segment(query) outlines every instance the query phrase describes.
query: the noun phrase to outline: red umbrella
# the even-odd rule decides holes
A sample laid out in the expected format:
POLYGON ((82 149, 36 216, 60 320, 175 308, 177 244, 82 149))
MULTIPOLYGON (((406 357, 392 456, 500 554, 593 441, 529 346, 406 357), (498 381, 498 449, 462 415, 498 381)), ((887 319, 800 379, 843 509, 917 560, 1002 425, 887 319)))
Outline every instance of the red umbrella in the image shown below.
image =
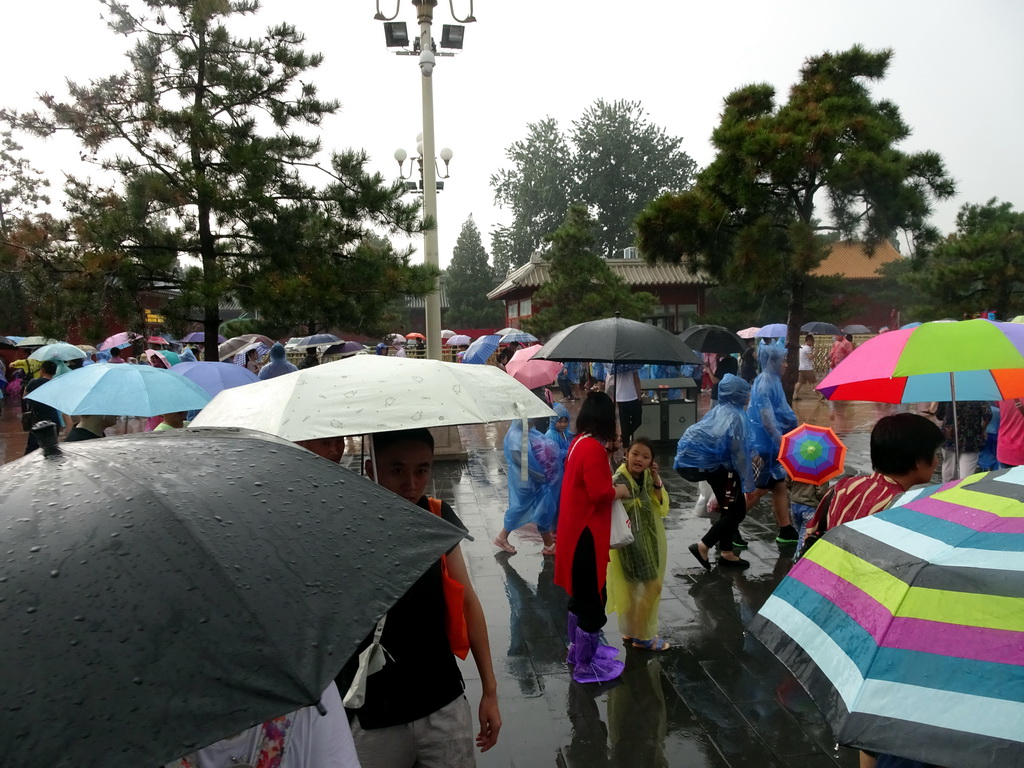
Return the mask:
POLYGON ((807 424, 803 424, 782 436, 779 459, 789 475, 793 480, 819 486, 842 474, 847 448, 831 428, 807 424))
POLYGON ((505 367, 507 372, 529 389, 533 389, 548 385, 554 380, 562 366, 562 362, 545 360, 533 360, 534 355, 541 349, 541 345, 537 344, 517 350, 505 367))

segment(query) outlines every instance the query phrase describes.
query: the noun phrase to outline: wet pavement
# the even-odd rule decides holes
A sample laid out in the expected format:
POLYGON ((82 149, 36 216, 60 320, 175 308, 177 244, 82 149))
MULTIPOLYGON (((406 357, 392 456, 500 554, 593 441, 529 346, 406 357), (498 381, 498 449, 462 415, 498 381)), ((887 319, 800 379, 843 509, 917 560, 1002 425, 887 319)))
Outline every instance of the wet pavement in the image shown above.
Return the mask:
MULTIPOLYGON (((498 746, 478 759, 480 768, 512 766, 661 766, 856 767, 857 752, 836 746, 816 706, 789 673, 744 628, 792 564, 794 545, 778 545, 768 497, 752 510, 740 530, 751 545, 743 556, 752 562, 748 571, 703 571, 687 550, 709 527, 709 519, 693 512, 696 487, 667 470, 663 475, 672 503, 666 523, 669 557, 660 611, 661 633, 673 646, 663 654, 623 648, 626 669, 618 684, 582 686, 571 681, 565 662, 565 593, 553 584, 554 558, 540 556, 541 541, 535 530, 521 529, 510 536, 519 554, 499 553, 491 542, 500 529, 508 495, 501 443, 506 425, 460 428, 469 459, 436 463, 431 493, 450 502, 476 540, 461 545, 486 614, 504 724, 498 746)), ((868 470, 868 433, 877 419, 894 411, 892 406, 804 401, 795 404, 801 421, 832 425, 848 444, 847 466, 855 471, 868 470)), ((21 456, 25 440, 14 404, 8 402, 0 422, 4 463, 21 456)), ((462 664, 474 710, 480 683, 471 661, 462 664)), ((657 461, 665 468, 671 468, 673 445, 658 450, 657 461)), ((358 444, 351 444, 343 464, 358 465, 358 444)), ((611 642, 619 641, 615 616, 605 628, 611 642)))

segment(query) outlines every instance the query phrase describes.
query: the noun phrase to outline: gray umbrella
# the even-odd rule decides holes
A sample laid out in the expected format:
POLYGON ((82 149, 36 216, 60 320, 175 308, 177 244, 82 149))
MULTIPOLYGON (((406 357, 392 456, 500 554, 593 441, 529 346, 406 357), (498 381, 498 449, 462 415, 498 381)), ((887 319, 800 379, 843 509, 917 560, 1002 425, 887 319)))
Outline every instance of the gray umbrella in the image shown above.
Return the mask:
POLYGON ((805 323, 801 328, 801 332, 819 335, 842 335, 843 333, 838 326, 831 323, 819 321, 805 323))
POLYGON ((645 323, 616 317, 580 323, 565 329, 556 334, 534 355, 534 359, 546 359, 564 361, 658 364, 662 365, 701 364, 701 358, 679 338, 665 329, 645 323))
POLYGON ((746 344, 733 332, 722 326, 714 325, 695 325, 678 334, 680 339, 691 348, 700 352, 730 355, 734 353, 741 354, 746 350, 746 344))
POLYGON ((0 468, 5 556, 0 568, 2 586, 0 664, 5 703, 0 729, 0 749, 5 767, 157 766, 262 721, 314 703, 383 613, 442 554, 464 537, 460 530, 341 467, 285 441, 246 430, 208 429, 134 435, 50 446, 0 468))

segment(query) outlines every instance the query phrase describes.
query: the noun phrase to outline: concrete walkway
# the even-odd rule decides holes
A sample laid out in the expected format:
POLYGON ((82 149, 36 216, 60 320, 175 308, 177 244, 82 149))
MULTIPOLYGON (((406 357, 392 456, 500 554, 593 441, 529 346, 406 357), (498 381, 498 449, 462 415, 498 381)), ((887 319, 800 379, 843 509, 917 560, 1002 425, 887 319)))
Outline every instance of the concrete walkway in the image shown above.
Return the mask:
MULTIPOLYGON (((461 428, 470 456, 466 462, 443 462, 435 467, 433 493, 451 502, 476 539, 462 545, 487 616, 504 723, 499 746, 479 758, 479 766, 688 766, 795 766, 810 768, 858 765, 856 751, 837 747, 817 708, 788 671, 743 629, 791 566, 794 546, 775 543, 776 529, 767 498, 752 511, 741 528, 751 547, 743 556, 753 563, 747 571, 703 571, 686 549, 705 532, 710 521, 694 514, 695 487, 667 470, 663 475, 672 503, 667 521, 669 559, 660 612, 662 634, 673 646, 663 654, 624 648, 626 669, 620 684, 603 689, 572 683, 565 662, 565 592, 552 584, 554 559, 540 556, 541 542, 535 531, 516 531, 511 539, 519 551, 515 557, 498 551, 491 543, 501 526, 507 500, 504 461, 500 448, 505 426, 461 428)), ((868 430, 891 407, 868 404, 819 405, 815 400, 796 404, 801 420, 840 428, 849 447, 848 464, 858 470, 868 468, 868 430)), ((480 690, 472 662, 463 665, 470 699, 474 707, 480 690)), ((611 616, 605 630, 610 641, 618 640, 616 617, 611 616)), ((667 448, 656 457, 662 467, 671 468, 672 452, 667 448)))
MULTIPOLYGON (((743 629, 792 564, 793 546, 775 544, 775 525, 766 499, 751 512, 742 528, 752 566, 744 572, 703 571, 686 549, 708 529, 709 521, 694 514, 695 487, 671 473, 671 450, 658 451, 672 505, 667 522, 669 559, 660 612, 662 633, 673 647, 663 654, 623 649, 627 668, 619 684, 603 688, 573 684, 565 664, 565 593, 552 583, 554 559, 540 556, 541 542, 535 531, 516 531, 511 538, 519 554, 499 553, 491 543, 502 524, 508 493, 501 444, 506 425, 461 428, 469 459, 436 464, 431 493, 450 502, 476 539, 462 545, 487 617, 504 724, 498 746, 478 759, 481 768, 504 766, 632 766, 654 768, 661 766, 855 767, 856 752, 836 748, 818 710, 785 668, 743 629)), ((815 401, 800 401, 796 408, 801 420, 834 426, 849 443, 848 465, 867 470, 867 430, 892 407, 863 404, 820 405, 815 401)), ((20 457, 25 444, 15 408, 8 408, 0 421, 4 463, 20 457)), ((475 710, 480 685, 472 662, 463 665, 469 696, 475 710)), ((352 442, 343 462, 354 468, 358 465, 358 442, 352 442)), ((611 641, 619 637, 614 615, 605 629, 611 641)))

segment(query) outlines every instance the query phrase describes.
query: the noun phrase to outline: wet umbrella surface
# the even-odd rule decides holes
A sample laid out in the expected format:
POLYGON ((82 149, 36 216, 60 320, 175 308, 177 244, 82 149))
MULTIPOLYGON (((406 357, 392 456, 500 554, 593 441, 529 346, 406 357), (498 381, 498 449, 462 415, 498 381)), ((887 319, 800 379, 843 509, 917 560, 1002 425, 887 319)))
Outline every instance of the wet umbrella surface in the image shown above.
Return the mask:
POLYGON ((186 430, 70 443, 48 457, 42 450, 0 468, 5 559, 0 564, 0 619, 4 628, 0 664, 5 708, 0 725, 0 749, 5 767, 156 766, 257 723, 314 703, 376 621, 434 560, 461 540, 463 532, 345 469, 280 439, 243 430, 186 430))

